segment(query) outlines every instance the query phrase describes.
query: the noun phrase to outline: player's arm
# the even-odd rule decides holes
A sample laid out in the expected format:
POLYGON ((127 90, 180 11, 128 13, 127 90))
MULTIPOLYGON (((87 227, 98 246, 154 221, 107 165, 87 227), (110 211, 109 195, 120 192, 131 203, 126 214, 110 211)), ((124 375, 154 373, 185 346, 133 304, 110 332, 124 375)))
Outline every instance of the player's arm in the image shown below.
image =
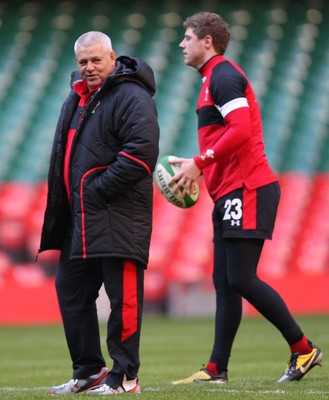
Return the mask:
POLYGON ((222 118, 224 130, 219 129, 217 140, 213 142, 210 148, 203 149, 203 152, 194 158, 195 163, 201 170, 207 166, 235 153, 244 143, 250 139, 252 133, 249 104, 245 94, 249 83, 247 79, 239 69, 227 61, 216 66, 211 77, 210 91, 215 107, 222 118))
POLYGON ((224 118, 226 130, 214 144, 211 148, 207 149, 202 153, 194 157, 194 161, 198 168, 201 170, 222 158, 230 155, 237 151, 244 143, 250 139, 252 130, 251 127, 249 108, 246 101, 246 105, 232 110, 224 118))
POLYGON ((179 187, 183 187, 185 194, 190 188, 192 183, 202 172, 203 168, 233 153, 246 141, 251 137, 251 125, 248 102, 245 96, 245 90, 248 83, 245 77, 229 63, 224 63, 216 67, 212 75, 212 81, 210 87, 211 93, 216 107, 222 116, 224 121, 225 131, 220 135, 211 148, 207 149, 202 153, 190 159, 176 159, 175 163, 182 164, 179 172, 172 178, 171 183, 176 182, 176 192, 178 192, 179 187))
POLYGON ((172 158, 172 162, 181 165, 180 170, 175 175, 170 182, 170 184, 176 183, 176 187, 175 192, 177 193, 180 187, 184 187, 183 195, 185 195, 190 189, 193 182, 201 175, 203 168, 210 165, 218 160, 231 154, 238 150, 251 136, 251 124, 250 120, 249 109, 246 102, 241 101, 236 103, 236 105, 240 104, 241 107, 232 110, 225 116, 224 121, 227 128, 225 132, 210 149, 190 159, 178 158, 172 158))

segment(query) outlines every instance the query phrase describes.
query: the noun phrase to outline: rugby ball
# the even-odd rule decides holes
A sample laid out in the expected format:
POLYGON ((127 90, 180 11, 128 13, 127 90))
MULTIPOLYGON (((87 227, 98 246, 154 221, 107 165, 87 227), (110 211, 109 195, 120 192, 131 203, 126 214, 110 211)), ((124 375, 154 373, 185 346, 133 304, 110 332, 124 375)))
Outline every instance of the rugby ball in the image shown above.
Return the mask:
POLYGON ((175 185, 169 186, 169 182, 174 175, 179 171, 180 165, 178 164, 170 164, 170 155, 162 157, 157 163, 155 169, 155 181, 161 193, 169 202, 178 207, 183 208, 188 208, 194 206, 198 200, 200 191, 198 182, 195 182, 192 190, 183 197, 182 194, 183 189, 181 187, 179 193, 174 193, 175 185))

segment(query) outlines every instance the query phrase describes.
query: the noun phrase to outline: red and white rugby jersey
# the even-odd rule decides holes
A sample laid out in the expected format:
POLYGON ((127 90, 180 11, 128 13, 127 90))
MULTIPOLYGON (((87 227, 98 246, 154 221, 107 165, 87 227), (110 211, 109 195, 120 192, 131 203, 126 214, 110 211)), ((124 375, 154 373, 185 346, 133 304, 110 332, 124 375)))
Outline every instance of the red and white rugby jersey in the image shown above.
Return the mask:
POLYGON ((268 163, 264 150, 261 116, 259 106, 253 90, 245 74, 238 65, 220 55, 211 58, 199 71, 202 77, 202 85, 196 109, 198 117, 198 131, 200 154, 193 159, 202 172, 210 195, 214 201, 235 189, 245 186, 249 190, 260 187, 278 180, 268 163))

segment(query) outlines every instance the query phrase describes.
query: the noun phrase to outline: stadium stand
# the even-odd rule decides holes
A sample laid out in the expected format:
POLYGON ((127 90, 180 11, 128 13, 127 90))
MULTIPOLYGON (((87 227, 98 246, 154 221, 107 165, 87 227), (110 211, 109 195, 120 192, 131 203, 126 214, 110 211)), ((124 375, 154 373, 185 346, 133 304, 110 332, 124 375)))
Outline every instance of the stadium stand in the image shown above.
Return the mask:
MULTIPOLYGON (((46 293, 54 311, 51 317, 43 308, 39 316, 41 320, 57 319, 55 295, 51 288, 58 255, 56 251, 40 255, 38 264, 33 262, 37 250, 47 190, 45 182, 53 133, 61 103, 68 92, 70 74, 75 68, 72 44, 78 35, 88 30, 101 30, 111 35, 117 55, 128 54, 146 59, 154 68, 158 89, 155 99, 158 108, 161 131, 160 155, 169 154, 189 157, 197 152, 195 104, 199 88, 198 72, 185 66, 178 46, 183 34, 182 22, 186 16, 202 9, 221 13, 231 24, 232 39, 226 56, 236 61, 245 69, 256 91, 262 110, 265 142, 269 161, 280 177, 282 194, 275 234, 271 242, 266 243, 259 272, 278 286, 295 312, 329 312, 329 299, 320 293, 329 283, 329 6, 325 0, 261 1, 161 0, 154 2, 144 0, 102 1, 0 1, 0 302, 9 305, 14 301, 10 288, 27 296, 33 292, 41 296, 46 293), (312 303, 301 307, 295 301, 291 286, 307 282, 309 290, 318 287, 312 303)), ((168 298, 172 284, 205 289, 211 280, 211 229, 210 212, 212 205, 201 180, 202 195, 197 205, 187 210, 181 210, 166 202, 155 187, 154 233, 152 238, 149 270, 146 276, 146 303, 168 312, 168 298)), ((0 314, 0 322, 14 322, 22 317, 18 306, 15 314, 11 306, 11 314, 0 314)), ((30 306, 34 321, 39 319, 32 299, 30 306)))

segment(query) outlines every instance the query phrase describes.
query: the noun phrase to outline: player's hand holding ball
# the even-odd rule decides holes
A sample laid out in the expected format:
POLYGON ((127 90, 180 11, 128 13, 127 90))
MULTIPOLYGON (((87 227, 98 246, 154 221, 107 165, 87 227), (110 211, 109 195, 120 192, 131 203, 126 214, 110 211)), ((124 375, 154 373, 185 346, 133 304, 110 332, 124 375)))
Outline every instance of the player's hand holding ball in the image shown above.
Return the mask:
POLYGON ((166 198, 170 202, 175 205, 182 208, 188 208, 194 205, 197 201, 199 197, 199 185, 197 180, 201 173, 199 169, 195 164, 193 159, 180 158, 172 155, 168 155, 161 158, 158 162, 155 169, 155 180, 161 192, 166 198))

